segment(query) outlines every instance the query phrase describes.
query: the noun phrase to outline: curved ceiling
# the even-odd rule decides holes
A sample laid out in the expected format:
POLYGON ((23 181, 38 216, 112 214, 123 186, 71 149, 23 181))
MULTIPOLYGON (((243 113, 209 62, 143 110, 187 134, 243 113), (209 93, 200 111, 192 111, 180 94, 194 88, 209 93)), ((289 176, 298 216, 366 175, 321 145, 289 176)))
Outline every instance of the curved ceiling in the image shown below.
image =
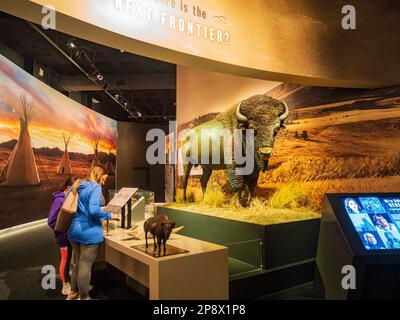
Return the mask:
POLYGON ((398 56, 400 49, 400 2, 395 0, 385 0, 370 2, 362 0, 353 0, 352 5, 356 8, 356 30, 344 30, 341 26, 343 1, 326 1, 322 6, 319 0, 259 0, 249 1, 235 0, 223 1, 203 0, 199 1, 149 0, 134 1, 124 0, 31 0, 1 1, 0 9, 14 15, 40 24, 42 5, 53 5, 57 11, 57 30, 108 46, 177 64, 227 73, 270 80, 327 86, 369 88, 400 84, 400 60, 398 56), (188 4, 187 12, 181 4, 188 4))

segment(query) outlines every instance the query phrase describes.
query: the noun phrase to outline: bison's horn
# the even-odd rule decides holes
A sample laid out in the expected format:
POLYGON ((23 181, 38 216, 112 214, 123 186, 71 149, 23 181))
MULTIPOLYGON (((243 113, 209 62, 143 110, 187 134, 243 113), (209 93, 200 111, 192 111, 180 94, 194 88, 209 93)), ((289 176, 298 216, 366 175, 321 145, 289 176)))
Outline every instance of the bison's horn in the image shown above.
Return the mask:
POLYGON ((237 107, 236 110, 236 117, 238 122, 248 122, 248 118, 242 114, 241 115, 240 108, 242 103, 240 102, 237 107))
POLYGON ((289 111, 287 104, 286 105, 285 101, 282 100, 283 105, 285 106, 285 110, 284 113, 279 116, 280 121, 283 121, 288 117, 289 111))

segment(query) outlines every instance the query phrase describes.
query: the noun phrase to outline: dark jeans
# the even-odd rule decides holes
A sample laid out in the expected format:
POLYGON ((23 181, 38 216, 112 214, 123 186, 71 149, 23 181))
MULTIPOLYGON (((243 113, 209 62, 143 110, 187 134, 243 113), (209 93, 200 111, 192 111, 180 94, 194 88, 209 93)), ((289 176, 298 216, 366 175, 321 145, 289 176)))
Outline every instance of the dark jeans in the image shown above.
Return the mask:
POLYGON ((87 298, 91 279, 91 272, 92 266, 97 256, 98 250, 101 245, 87 245, 75 242, 71 242, 74 252, 74 257, 72 274, 71 281, 71 290, 74 292, 79 292, 80 298, 83 299, 87 298))

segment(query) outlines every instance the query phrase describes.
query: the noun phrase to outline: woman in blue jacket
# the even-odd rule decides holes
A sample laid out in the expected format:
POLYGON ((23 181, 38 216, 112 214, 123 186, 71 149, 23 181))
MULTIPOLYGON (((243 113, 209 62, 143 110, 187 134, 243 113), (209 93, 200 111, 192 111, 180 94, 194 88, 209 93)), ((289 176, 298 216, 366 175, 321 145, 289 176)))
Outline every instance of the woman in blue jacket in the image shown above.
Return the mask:
POLYGON ((104 203, 101 187, 107 178, 106 170, 101 166, 95 166, 90 170, 88 178, 79 180, 74 184, 73 189, 78 192, 78 209, 71 224, 68 234, 68 238, 74 250, 74 265, 71 280, 71 292, 68 296, 67 300, 73 300, 79 297, 81 300, 88 299, 88 294, 90 283, 92 265, 95 261, 100 244, 104 241, 102 220, 119 220, 118 216, 102 210, 101 207, 104 203))

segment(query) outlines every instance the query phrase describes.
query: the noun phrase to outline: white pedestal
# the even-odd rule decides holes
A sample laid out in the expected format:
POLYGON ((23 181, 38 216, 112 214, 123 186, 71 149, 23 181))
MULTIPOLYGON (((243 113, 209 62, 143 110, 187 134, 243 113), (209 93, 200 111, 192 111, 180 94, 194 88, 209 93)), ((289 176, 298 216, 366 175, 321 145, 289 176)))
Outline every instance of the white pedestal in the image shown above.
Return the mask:
MULTIPOLYGON (((149 295, 151 300, 167 300, 171 299, 182 300, 200 299, 205 300, 212 299, 225 300, 229 298, 229 279, 228 248, 221 246, 190 238, 173 233, 167 243, 176 247, 188 250, 190 252, 157 258, 151 256, 130 247, 146 243, 145 240, 125 240, 131 238, 124 229, 111 230, 105 238, 105 261, 107 262, 149 288, 149 295)), ((153 246, 153 241, 149 239, 149 246, 153 246)))

